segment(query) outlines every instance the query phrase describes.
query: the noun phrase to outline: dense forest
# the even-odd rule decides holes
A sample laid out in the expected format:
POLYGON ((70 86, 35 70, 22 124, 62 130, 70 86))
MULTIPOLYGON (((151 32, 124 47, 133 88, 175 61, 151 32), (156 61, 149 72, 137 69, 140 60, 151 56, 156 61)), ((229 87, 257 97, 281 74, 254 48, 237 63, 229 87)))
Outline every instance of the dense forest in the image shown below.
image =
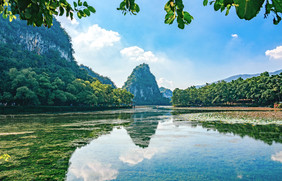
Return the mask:
POLYGON ((221 81, 216 83, 208 84, 202 87, 198 88, 194 86, 188 88, 184 90, 179 89, 175 89, 173 92, 172 102, 174 106, 216 106, 233 105, 256 106, 273 106, 273 104, 282 101, 282 72, 278 75, 274 75, 270 76, 268 72, 265 72, 259 75, 261 76, 254 77, 244 80, 241 78, 239 78, 230 82, 221 81))
POLYGON ((0 70, 0 103, 6 105, 86 105, 100 106, 127 105, 131 103, 133 95, 126 91, 119 89, 115 89, 110 85, 101 83, 95 78, 89 76, 86 70, 80 69, 76 62, 67 62, 66 60, 59 56, 58 52, 52 51, 42 56, 33 53, 26 50, 21 50, 21 48, 14 45, 4 44, 0 44, 0 70))
POLYGON ((69 36, 66 33, 60 26, 60 23, 54 20, 54 25, 51 30, 43 27, 39 28, 30 27, 31 29, 21 21, 14 21, 10 23, 0 18, 1 27, 0 28, 0 105, 9 106, 11 105, 16 106, 36 105, 53 106, 110 106, 124 106, 132 103, 133 95, 125 90, 115 88, 114 84, 108 78, 100 76, 90 69, 88 71, 86 66, 80 67, 74 59, 72 55, 73 51, 69 36), (55 37, 60 36, 60 41, 55 37), (102 84, 105 80, 107 84, 102 84))

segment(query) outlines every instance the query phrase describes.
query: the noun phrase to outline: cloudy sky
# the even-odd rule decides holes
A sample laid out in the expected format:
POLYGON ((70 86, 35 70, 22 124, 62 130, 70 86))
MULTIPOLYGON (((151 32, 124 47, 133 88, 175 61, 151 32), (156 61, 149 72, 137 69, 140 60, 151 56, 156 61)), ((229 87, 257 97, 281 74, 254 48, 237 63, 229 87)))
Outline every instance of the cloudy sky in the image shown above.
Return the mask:
POLYGON ((224 16, 225 13, 215 12, 212 6, 203 7, 201 0, 197 1, 190 0, 184 1, 185 9, 194 17, 194 21, 183 30, 177 28, 176 22, 172 25, 167 25, 163 23, 165 14, 163 7, 166 1, 136 0, 140 7, 141 11, 137 16, 131 15, 124 16, 121 12, 116 10, 121 0, 97 0, 88 2, 98 11, 89 17, 81 19, 70 20, 62 17, 58 18, 62 25, 71 36, 76 60, 79 64, 83 64, 88 66, 101 75, 107 76, 113 80, 118 87, 122 86, 134 67, 144 62, 149 64, 152 73, 156 76, 159 86, 164 86, 172 89, 177 88, 186 88, 192 85, 200 85, 226 78, 233 75, 247 73, 260 73, 266 71, 274 71, 282 69, 282 23, 276 26, 272 24, 273 15, 270 15, 268 19, 264 19, 264 8, 253 20, 249 21, 241 20, 236 16, 235 9, 231 9, 229 16, 224 16))

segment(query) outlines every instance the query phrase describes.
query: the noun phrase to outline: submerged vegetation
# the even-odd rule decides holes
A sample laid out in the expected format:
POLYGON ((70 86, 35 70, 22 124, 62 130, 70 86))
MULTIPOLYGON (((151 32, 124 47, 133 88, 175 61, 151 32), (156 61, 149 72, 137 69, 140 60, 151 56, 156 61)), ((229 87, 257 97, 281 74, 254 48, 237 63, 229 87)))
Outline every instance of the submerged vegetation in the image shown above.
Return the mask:
POLYGON ((274 124, 278 125, 282 125, 282 112, 273 112, 267 111, 249 112, 239 111, 235 111, 233 112, 220 112, 200 113, 186 114, 180 115, 179 114, 178 119, 188 121, 210 122, 214 122, 219 121, 230 124, 240 123, 244 124, 249 123, 247 124, 259 125, 274 124))
POLYGON ((70 114, 66 115, 51 115, 17 116, 13 117, 9 116, 1 116, 0 141, 0 155, 4 154, 9 154, 11 157, 8 162, 2 163, 0 161, 0 180, 64 180, 69 163, 69 158, 75 149, 84 145, 101 135, 109 133, 115 126, 123 126, 127 125, 131 114, 111 114, 109 111, 108 114, 78 114, 74 115, 70 114))
POLYGON ((241 78, 239 78, 230 82, 221 81, 216 83, 208 84, 202 87, 198 88, 194 86, 188 88, 184 90, 179 89, 175 89, 173 92, 172 102, 174 106, 233 106, 231 105, 240 106, 272 106, 276 103, 282 101, 282 74, 269 76, 269 72, 263 72, 260 76, 254 77, 244 80, 241 78))

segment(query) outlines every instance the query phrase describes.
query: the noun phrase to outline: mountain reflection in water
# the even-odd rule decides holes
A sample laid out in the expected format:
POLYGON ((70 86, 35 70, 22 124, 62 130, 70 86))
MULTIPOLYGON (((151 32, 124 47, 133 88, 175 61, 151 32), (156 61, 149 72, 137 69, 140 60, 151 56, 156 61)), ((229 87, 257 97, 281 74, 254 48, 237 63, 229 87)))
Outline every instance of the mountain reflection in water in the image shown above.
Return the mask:
POLYGON ((70 164, 67 175, 67 180, 158 180, 216 180, 260 179, 279 180, 282 172, 281 151, 282 153, 281 136, 281 127, 273 125, 257 126, 238 124, 224 124, 217 122, 198 123, 194 122, 174 121, 170 111, 160 110, 155 111, 138 112, 131 115, 129 124, 114 128, 109 134, 101 136, 83 147, 77 149, 73 154, 70 160, 70 164))

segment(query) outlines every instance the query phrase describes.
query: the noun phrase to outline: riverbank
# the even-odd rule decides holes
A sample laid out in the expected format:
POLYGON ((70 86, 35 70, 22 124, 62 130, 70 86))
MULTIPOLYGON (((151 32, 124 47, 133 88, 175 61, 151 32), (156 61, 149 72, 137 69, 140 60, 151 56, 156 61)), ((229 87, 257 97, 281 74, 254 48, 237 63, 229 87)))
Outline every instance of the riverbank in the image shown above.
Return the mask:
POLYGON ((227 110, 234 111, 282 111, 282 108, 278 108, 262 107, 173 107, 174 110, 218 110, 229 111, 227 110))
POLYGON ((48 113, 57 113, 76 112, 90 112, 95 111, 114 110, 119 109, 132 108, 132 106, 117 106, 105 107, 101 106, 97 107, 87 106, 0 106, 0 114, 4 115, 11 114, 29 114, 48 113))

